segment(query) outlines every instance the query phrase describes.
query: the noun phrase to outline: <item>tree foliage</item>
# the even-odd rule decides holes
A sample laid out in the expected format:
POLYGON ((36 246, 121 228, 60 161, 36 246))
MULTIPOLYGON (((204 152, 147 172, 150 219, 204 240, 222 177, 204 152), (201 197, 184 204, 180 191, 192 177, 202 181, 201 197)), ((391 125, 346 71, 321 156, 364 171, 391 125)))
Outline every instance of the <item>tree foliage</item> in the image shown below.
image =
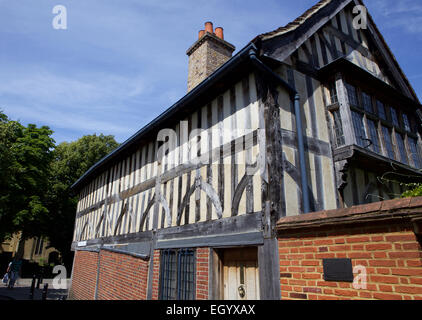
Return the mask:
POLYGON ((49 187, 50 165, 53 158, 54 141, 51 136, 53 132, 45 126, 39 128, 31 124, 26 127, 15 121, 11 121, 1 112, 0 133, 0 174, 1 178, 0 215, 0 237, 3 238, 21 230, 24 239, 38 235, 42 225, 47 216, 46 195, 49 187))
POLYGON ((407 191, 403 193, 402 197, 404 198, 411 197, 417 197, 422 196, 422 184, 419 184, 415 183, 413 184, 407 185, 408 190, 407 191))
POLYGON ((76 196, 70 190, 71 185, 85 172, 93 165, 117 147, 118 145, 113 136, 95 135, 85 136, 74 142, 69 143, 65 142, 55 146, 55 142, 52 137, 53 131, 45 126, 39 128, 32 124, 25 126, 16 121, 12 121, 0 110, 0 242, 17 232, 22 232, 22 240, 40 236, 48 238, 50 245, 55 248, 61 253, 65 263, 71 263, 70 247, 73 234, 77 200, 76 196))
POLYGON ((69 143, 65 142, 57 146, 54 152, 54 160, 51 165, 50 187, 48 194, 48 199, 49 221, 44 225, 49 228, 45 232, 48 236, 51 246, 55 248, 61 252, 66 264, 71 262, 70 248, 73 235, 76 210, 77 198, 70 190, 71 185, 84 173, 93 165, 117 147, 118 145, 113 136, 105 136, 101 134, 85 136, 74 142, 69 143))

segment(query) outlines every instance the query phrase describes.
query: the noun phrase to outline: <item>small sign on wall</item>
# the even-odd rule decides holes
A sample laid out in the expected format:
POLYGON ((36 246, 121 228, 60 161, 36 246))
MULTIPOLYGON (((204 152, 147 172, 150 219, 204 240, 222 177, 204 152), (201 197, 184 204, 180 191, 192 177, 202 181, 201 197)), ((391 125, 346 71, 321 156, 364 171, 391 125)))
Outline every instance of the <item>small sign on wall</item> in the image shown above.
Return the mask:
POLYGON ((79 241, 77 245, 79 246, 77 247, 85 247, 87 245, 87 241, 81 241, 80 242, 79 241))
POLYGON ((323 259, 323 263, 324 279, 325 281, 346 282, 354 282, 353 268, 351 259, 323 259))

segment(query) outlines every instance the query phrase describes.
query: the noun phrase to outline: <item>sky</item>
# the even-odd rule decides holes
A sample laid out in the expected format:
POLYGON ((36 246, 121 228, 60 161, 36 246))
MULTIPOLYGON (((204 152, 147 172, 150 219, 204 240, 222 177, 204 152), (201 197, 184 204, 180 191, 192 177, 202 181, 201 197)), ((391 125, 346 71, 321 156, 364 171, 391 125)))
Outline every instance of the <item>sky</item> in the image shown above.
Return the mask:
MULTIPOLYGON (((185 52, 196 40, 206 21, 212 21, 215 27, 223 26, 226 40, 236 46, 236 53, 250 42, 256 35, 273 30, 293 20, 317 2, 317 0, 122 0, 0 0, 0 108, 8 117, 25 125, 31 123, 49 126, 54 132, 53 137, 57 143, 74 141, 86 134, 97 134, 114 135, 118 142, 123 142, 185 95, 187 90, 188 58, 185 52), (54 29, 52 21, 58 15, 53 13, 53 8, 58 5, 65 6, 67 13, 67 29, 54 29)), ((418 95, 422 98, 422 66, 420 59, 422 48, 422 0, 365 0, 366 4, 377 25, 418 95)))

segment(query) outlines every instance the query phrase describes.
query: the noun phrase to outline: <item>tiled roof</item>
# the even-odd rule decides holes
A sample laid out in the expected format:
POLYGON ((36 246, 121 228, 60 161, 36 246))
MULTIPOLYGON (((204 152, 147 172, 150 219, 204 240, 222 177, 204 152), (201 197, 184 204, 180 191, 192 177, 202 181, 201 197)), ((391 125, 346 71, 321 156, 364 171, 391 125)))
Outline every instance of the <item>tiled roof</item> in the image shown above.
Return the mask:
POLYGON ((301 25, 308 19, 322 8, 328 4, 333 1, 331 0, 320 0, 320 1, 309 9, 299 17, 285 26, 279 28, 273 31, 262 34, 256 38, 260 38, 264 40, 277 36, 281 35, 294 30, 301 25))

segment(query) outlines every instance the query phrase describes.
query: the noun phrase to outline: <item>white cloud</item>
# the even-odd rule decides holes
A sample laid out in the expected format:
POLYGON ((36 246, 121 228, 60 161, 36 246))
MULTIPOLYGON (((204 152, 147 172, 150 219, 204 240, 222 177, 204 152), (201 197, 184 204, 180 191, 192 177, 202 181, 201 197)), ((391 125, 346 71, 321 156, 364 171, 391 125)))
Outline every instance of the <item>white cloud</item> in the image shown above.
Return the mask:
POLYGON ((77 109, 80 104, 85 104, 96 103, 94 104, 109 103, 112 101, 124 101, 148 93, 152 88, 152 84, 147 81, 141 75, 134 77, 125 77, 120 75, 94 72, 80 74, 79 76, 69 76, 51 73, 47 70, 36 70, 27 71, 23 74, 4 70, 0 74, 0 97, 11 96, 19 98, 23 98, 41 103, 56 103, 63 106, 71 106, 77 109))
POLYGON ((0 105, 11 118, 19 118, 25 123, 34 122, 51 126, 63 139, 65 131, 69 136, 65 139, 73 140, 84 134, 95 132, 116 135, 120 141, 130 136, 186 94, 187 67, 188 59, 184 52, 196 39, 197 33, 208 19, 225 29, 226 40, 234 44, 239 50, 258 34, 276 29, 290 21, 314 4, 315 0, 293 2, 289 0, 266 0, 262 2, 235 0, 160 0, 127 0, 123 1, 105 0, 18 0, 0 0, 0 101, 0 105), (51 23, 53 18, 52 9, 57 4, 66 5, 68 14, 68 29, 64 31, 53 30, 51 23))

